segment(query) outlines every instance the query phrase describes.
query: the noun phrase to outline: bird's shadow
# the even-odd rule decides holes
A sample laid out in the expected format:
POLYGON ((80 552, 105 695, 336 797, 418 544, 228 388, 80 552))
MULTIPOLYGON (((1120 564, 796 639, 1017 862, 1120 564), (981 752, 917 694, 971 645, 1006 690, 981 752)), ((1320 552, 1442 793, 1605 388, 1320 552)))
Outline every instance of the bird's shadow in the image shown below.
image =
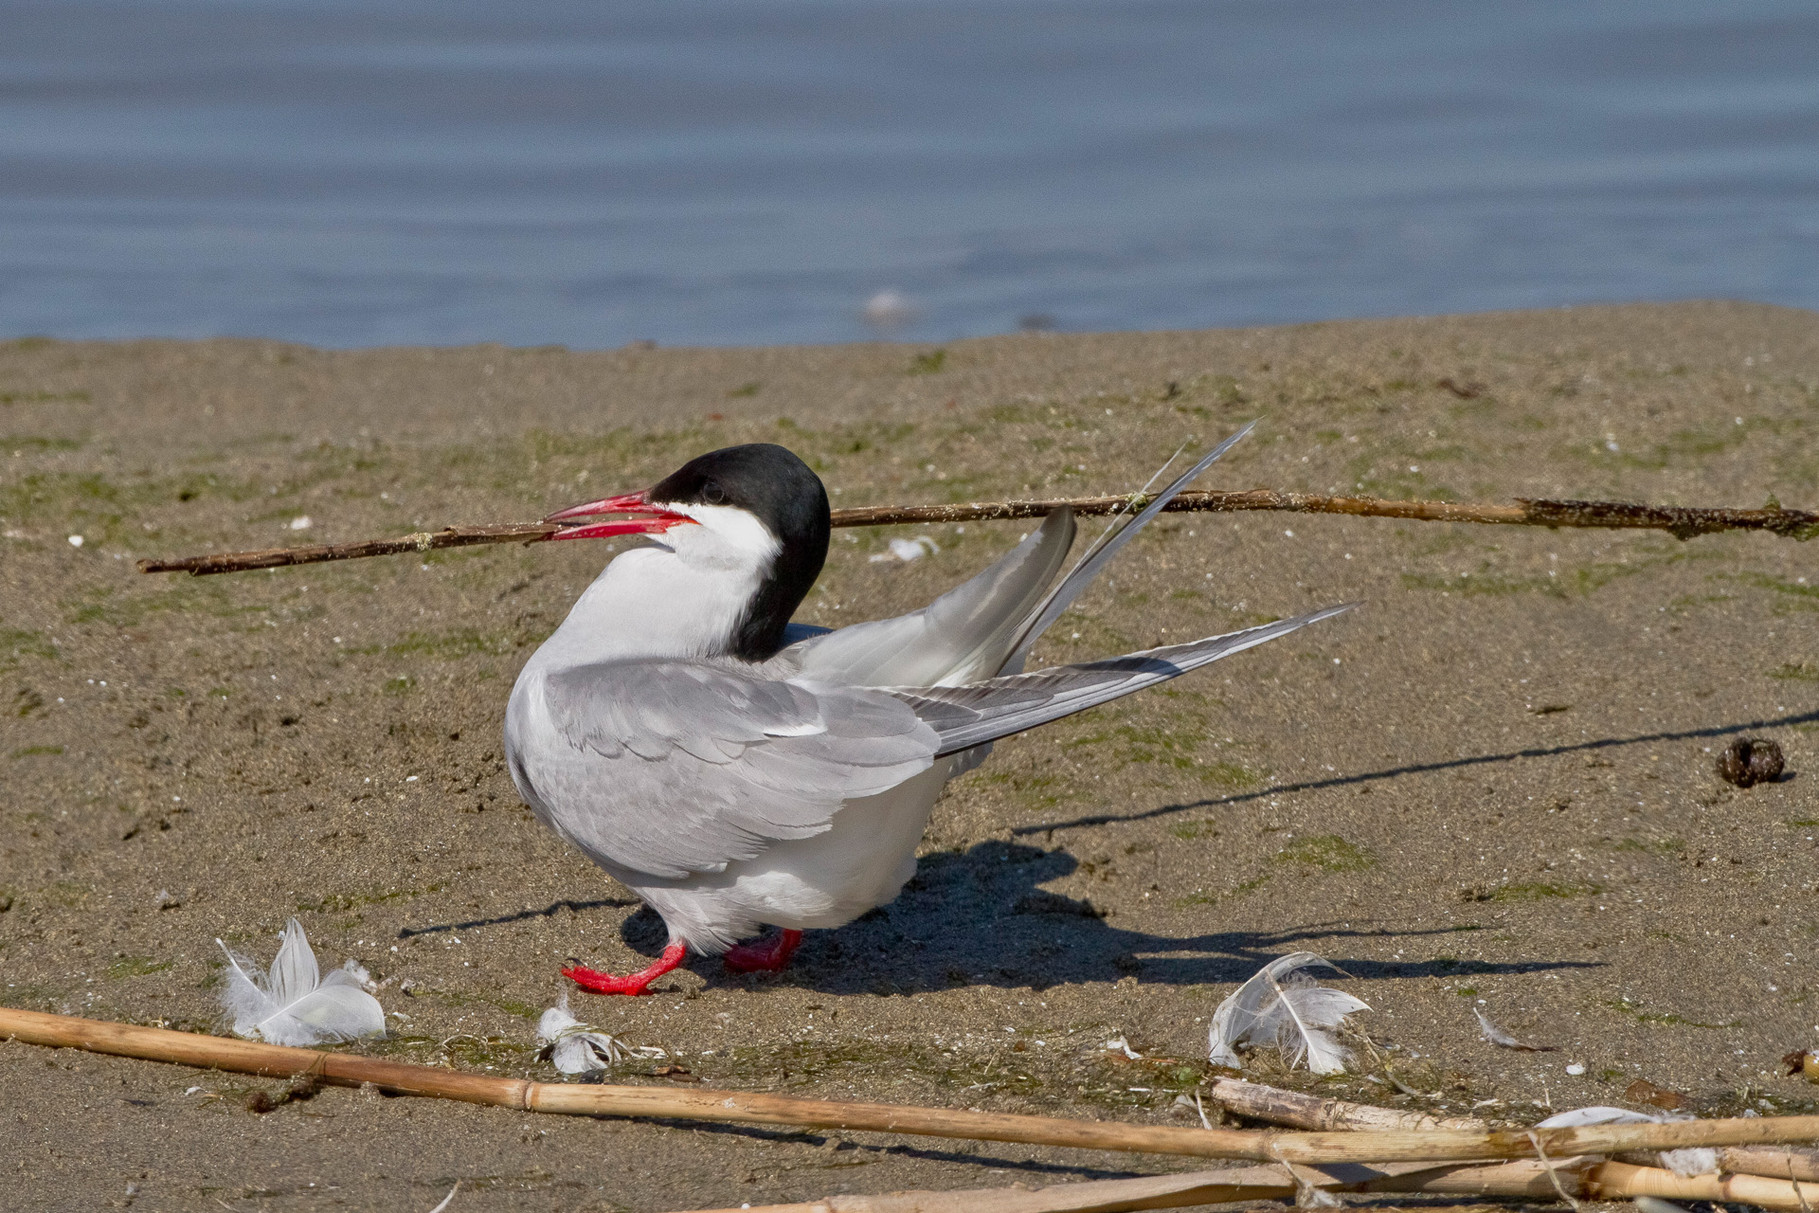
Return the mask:
MULTIPOLYGON (((1091 904, 1047 891, 1040 886, 1078 871, 1079 861, 1065 850, 993 840, 964 852, 926 856, 898 899, 835 931, 809 932, 795 965, 783 980, 827 993, 918 992, 963 984, 1038 989, 1062 983, 1111 981, 1135 975, 1144 983, 1182 985, 1240 982, 1282 951, 1305 941, 1327 941, 1328 957, 1353 976, 1368 978, 1529 972, 1598 966, 1599 962, 1538 959, 1503 963, 1442 958, 1419 962, 1386 962, 1337 954, 1330 941, 1360 937, 1410 938, 1451 933, 1449 929, 1355 928, 1348 924, 1306 923, 1270 932, 1221 932, 1175 938, 1112 925, 1091 904)), ((1056 832, 1158 818, 1292 792, 1367 784, 1433 772, 1615 749, 1638 744, 1710 739, 1819 721, 1819 712, 1806 711, 1775 718, 1604 738, 1414 764, 1293 784, 1217 799, 1167 804, 1127 814, 1099 814, 1017 827, 1012 836, 1053 842, 1056 832)), ((636 951, 655 956, 666 939, 657 915, 643 909, 623 923, 622 936, 636 951)), ((690 966, 712 984, 738 983, 716 961, 698 959, 690 966)))
POLYGON ((431 924, 420 927, 403 927, 397 933, 397 938, 406 939, 418 936, 474 930, 511 924, 536 918, 548 918, 565 909, 575 913, 598 908, 621 908, 641 905, 636 898, 603 898, 587 900, 559 899, 542 908, 530 908, 492 917, 431 924))
MULTIPOLYGON (((808 933, 793 965, 781 978, 734 976, 713 959, 697 959, 690 967, 712 985, 762 984, 774 980, 827 993, 914 993, 967 985, 1040 990, 1058 984, 1116 981, 1129 975, 1146 984, 1186 985, 1241 982, 1274 957, 1300 943, 1348 938, 1405 938, 1452 934, 1450 929, 1355 928, 1349 924, 1312 923, 1273 932, 1232 931, 1173 938, 1113 925, 1093 903, 1050 892, 1040 886, 1076 872, 1080 862, 1066 851, 992 840, 960 853, 943 852, 924 857, 899 898, 839 929, 808 933)), ((1330 958, 1352 977, 1371 978, 1530 972, 1592 966, 1597 962, 1539 960, 1501 963, 1446 959, 1403 963, 1332 954, 1330 958)), ((621 936, 634 951, 654 957, 668 939, 660 917, 645 908, 622 923, 621 936)))

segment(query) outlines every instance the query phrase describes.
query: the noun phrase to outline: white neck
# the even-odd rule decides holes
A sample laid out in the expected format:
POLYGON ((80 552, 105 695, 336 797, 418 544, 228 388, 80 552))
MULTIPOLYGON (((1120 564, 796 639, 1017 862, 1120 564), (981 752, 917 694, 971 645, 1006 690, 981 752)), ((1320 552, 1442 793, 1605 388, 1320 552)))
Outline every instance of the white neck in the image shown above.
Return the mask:
POLYGON ((671 507, 697 518, 700 524, 678 526, 649 546, 633 549, 613 559, 577 601, 566 618, 531 659, 533 667, 556 668, 615 659, 654 658, 701 659, 725 654, 750 602, 770 570, 779 547, 775 538, 746 511, 712 506, 671 507))

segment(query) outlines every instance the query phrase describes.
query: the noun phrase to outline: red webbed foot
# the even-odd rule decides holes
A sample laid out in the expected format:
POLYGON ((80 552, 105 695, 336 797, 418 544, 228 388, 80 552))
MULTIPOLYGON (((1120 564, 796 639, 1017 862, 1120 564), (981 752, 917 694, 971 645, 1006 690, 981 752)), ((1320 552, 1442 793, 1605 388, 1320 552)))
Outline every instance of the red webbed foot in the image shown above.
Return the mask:
POLYGON ((779 934, 756 942, 733 947, 724 956, 725 967, 732 972, 780 971, 787 967, 801 943, 803 933, 798 930, 783 930, 779 934))
POLYGON ((659 959, 642 971, 624 976, 614 976, 578 966, 572 966, 562 970, 562 975, 574 981, 582 988, 598 994, 623 995, 641 995, 649 993, 648 987, 657 978, 677 968, 686 956, 686 943, 673 943, 666 947, 659 959))

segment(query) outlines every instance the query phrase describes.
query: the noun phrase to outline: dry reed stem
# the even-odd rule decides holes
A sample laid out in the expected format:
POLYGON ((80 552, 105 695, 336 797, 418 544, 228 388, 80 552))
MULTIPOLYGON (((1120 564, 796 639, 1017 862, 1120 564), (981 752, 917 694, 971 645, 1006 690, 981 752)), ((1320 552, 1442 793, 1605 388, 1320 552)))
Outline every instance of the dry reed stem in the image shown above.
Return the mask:
POLYGON ((1305 1130, 1356 1130, 1367 1131, 1445 1129, 1485 1132, 1490 1128, 1487 1122, 1473 1118, 1446 1118, 1335 1099, 1328 1099, 1244 1080, 1220 1077, 1214 1079, 1207 1091, 1208 1097, 1234 1113, 1253 1119, 1305 1130))
MULTIPOLYGON (((1554 1204, 1564 1194, 1570 1199, 1611 1200, 1650 1196, 1684 1200, 1738 1201, 1786 1213, 1803 1213, 1803 1197, 1811 1208, 1819 1188, 1752 1176, 1681 1177, 1668 1170, 1579 1157, 1554 1160, 1552 1167, 1537 1160, 1410 1169, 1351 1165, 1310 1168, 1312 1186, 1329 1191, 1359 1193, 1411 1193, 1513 1198, 1554 1204)), ((807 1202, 749 1207, 746 1213, 1120 1213, 1218 1203, 1295 1198, 1298 1186, 1285 1168, 1266 1166, 1057 1185, 1035 1190, 1016 1188, 907 1192, 868 1196, 840 1195, 807 1202)), ((725 1208, 697 1213, 735 1213, 725 1208)))
POLYGON ((1819 1150, 1790 1147, 1728 1147, 1719 1151, 1720 1169, 1729 1172, 1813 1182, 1819 1182, 1819 1150))
MULTIPOLYGON (((1336 514, 1427 521, 1584 528, 1666 530, 1680 538, 1731 530, 1762 530, 1803 541, 1819 534, 1819 513, 1799 510, 1664 506, 1604 501, 1521 499, 1512 504, 1407 501, 1283 492, 1269 489, 1246 490, 1192 490, 1181 493, 1165 507, 1165 512, 1216 512, 1259 511, 1336 514)), ((164 560, 147 558, 137 562, 140 572, 186 572, 198 576, 496 543, 545 541, 567 528, 558 524, 539 522, 448 528, 390 539, 210 554, 164 560)), ((1027 519, 1043 516, 1065 506, 1084 516, 1109 514, 1139 508, 1151 498, 1141 494, 943 505, 858 507, 832 511, 832 524, 837 527, 1027 519)))
POLYGON ((1311 1164, 1510 1159, 1532 1156, 1537 1143, 1554 1157, 1707 1146, 1819 1142, 1819 1116, 1757 1118, 1479 1133, 1459 1130, 1294 1132, 1148 1126, 900 1105, 814 1100, 720 1090, 680 1091, 665 1088, 551 1083, 478 1075, 348 1055, 0 1007, 0 1035, 35 1044, 270 1076, 311 1075, 326 1083, 353 1087, 366 1083, 393 1094, 425 1096, 558 1114, 670 1118, 870 1131, 1119 1151, 1311 1164))
MULTIPOLYGON (((1312 1130, 1382 1130, 1436 1128, 1488 1131, 1489 1123, 1473 1118, 1444 1118, 1311 1095, 1245 1080, 1221 1077, 1215 1078, 1206 1092, 1213 1101, 1242 1116, 1284 1126, 1312 1130)), ((1724 1172, 1819 1183, 1819 1150, 1789 1146, 1740 1146, 1719 1150, 1720 1169, 1724 1172)), ((1659 1160, 1655 1153, 1641 1152, 1622 1161, 1652 1166, 1659 1160)))
POLYGON ((1793 1213, 1806 1213, 1819 1205, 1819 1185, 1745 1174, 1718 1174, 1684 1177, 1664 1169, 1641 1166, 1611 1160, 1595 1167, 1587 1174, 1587 1191, 1589 1199, 1606 1200, 1651 1196, 1672 1200, 1696 1200, 1746 1204, 1793 1213))

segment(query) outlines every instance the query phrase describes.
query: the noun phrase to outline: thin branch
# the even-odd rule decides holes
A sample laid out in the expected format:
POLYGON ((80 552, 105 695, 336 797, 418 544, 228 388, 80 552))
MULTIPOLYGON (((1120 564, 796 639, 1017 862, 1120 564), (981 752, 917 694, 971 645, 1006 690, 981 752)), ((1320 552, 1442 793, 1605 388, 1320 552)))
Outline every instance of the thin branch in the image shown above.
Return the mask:
POLYGON ((1819 1142, 1819 1116, 1765 1117, 1479 1133, 1468 1131, 1291 1132, 1153 1126, 900 1105, 802 1099, 726 1090, 682 1091, 660 1087, 544 1083, 405 1064, 371 1058, 0 1007, 0 1035, 35 1044, 270 1076, 310 1075, 327 1084, 358 1087, 365 1082, 392 1094, 444 1098, 533 1112, 786 1125, 1199 1157, 1294 1162, 1311 1166, 1343 1162, 1450 1162, 1531 1158, 1538 1146, 1555 1158, 1643 1149, 1819 1142))
POLYGON ((559 524, 530 523, 458 527, 452 526, 438 532, 422 532, 399 538, 210 554, 162 560, 147 558, 137 562, 142 573, 187 572, 194 576, 262 569, 489 544, 517 542, 532 543, 546 540, 563 529, 559 524))
MULTIPOLYGON (((1379 517, 1423 521, 1578 528, 1664 530, 1682 539, 1730 530, 1765 531, 1801 541, 1819 536, 1819 513, 1800 510, 1665 506, 1606 501, 1519 499, 1512 504, 1464 503, 1319 495, 1258 489, 1185 491, 1167 505, 1164 512, 1230 512, 1259 511, 1379 517)), ((497 543, 545 541, 567 528, 560 524, 538 522, 448 528, 390 539, 211 554, 163 560, 139 560, 140 572, 187 572, 197 576, 497 543)), ((832 511, 832 524, 837 527, 1013 520, 1041 517, 1065 506, 1084 516, 1109 514, 1143 506, 1151 497, 1140 494, 938 505, 857 507, 832 511)))

